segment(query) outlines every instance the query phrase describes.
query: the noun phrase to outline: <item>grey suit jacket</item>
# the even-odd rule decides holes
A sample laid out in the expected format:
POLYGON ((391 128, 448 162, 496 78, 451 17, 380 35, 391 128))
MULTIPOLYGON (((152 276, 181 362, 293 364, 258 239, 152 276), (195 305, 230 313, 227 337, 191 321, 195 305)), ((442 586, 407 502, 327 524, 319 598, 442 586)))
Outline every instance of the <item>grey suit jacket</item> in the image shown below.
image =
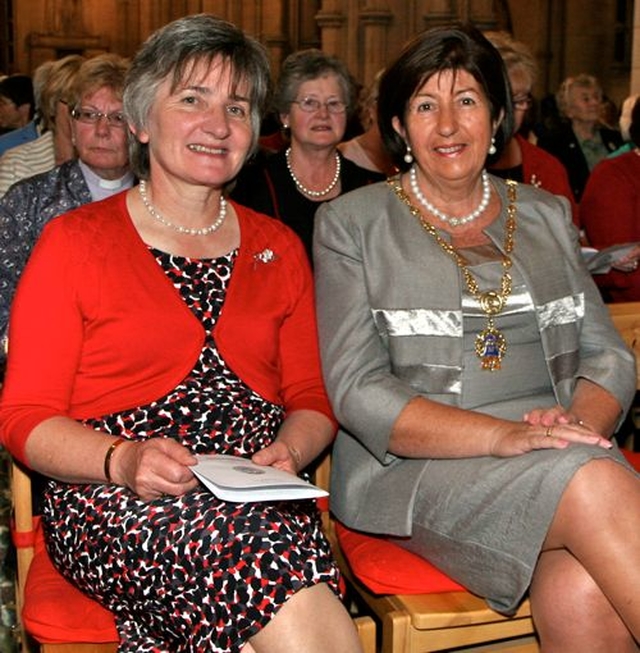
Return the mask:
MULTIPOLYGON (((332 507, 338 518, 353 528, 399 535, 410 535, 414 496, 425 464, 422 460, 396 458, 387 452, 392 426, 405 406, 417 394, 451 405, 459 405, 463 357, 461 275, 454 263, 444 264, 443 252, 384 181, 349 193, 320 207, 316 219, 314 248, 320 343, 326 386, 341 427, 333 450, 332 507)), ((518 186, 516 242, 511 257, 530 291, 539 327, 544 354, 557 401, 568 407, 578 377, 590 379, 616 396, 626 411, 635 393, 635 359, 616 332, 597 289, 580 256, 577 235, 572 225, 568 201, 527 185, 518 186)), ((485 231, 499 250, 503 247, 505 211, 485 231)), ((492 176, 493 183, 507 207, 505 182, 492 176)))

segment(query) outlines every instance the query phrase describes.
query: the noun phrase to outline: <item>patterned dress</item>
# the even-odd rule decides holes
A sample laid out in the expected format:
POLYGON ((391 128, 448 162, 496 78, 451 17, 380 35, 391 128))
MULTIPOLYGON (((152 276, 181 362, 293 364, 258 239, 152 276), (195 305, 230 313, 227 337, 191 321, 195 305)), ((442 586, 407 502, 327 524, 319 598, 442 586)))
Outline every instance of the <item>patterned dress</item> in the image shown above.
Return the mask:
MULTIPOLYGON (((167 496, 145 503, 125 487, 100 484, 67 484, 50 482, 45 503, 45 529, 52 558, 66 577, 114 612, 121 639, 120 653, 236 652, 274 616, 280 606, 297 591, 325 581, 338 594, 338 572, 322 530, 318 512, 312 500, 246 504, 223 502, 202 487, 180 497, 167 496)), ((221 359, 211 333, 220 314, 237 252, 212 260, 196 260, 177 257, 153 250, 154 256, 208 333, 200 357, 189 376, 166 396, 150 404, 84 422, 88 426, 126 438, 141 440, 153 437, 172 437, 196 453, 214 452, 248 456, 272 442, 283 419, 283 407, 266 401, 242 382, 221 359)))

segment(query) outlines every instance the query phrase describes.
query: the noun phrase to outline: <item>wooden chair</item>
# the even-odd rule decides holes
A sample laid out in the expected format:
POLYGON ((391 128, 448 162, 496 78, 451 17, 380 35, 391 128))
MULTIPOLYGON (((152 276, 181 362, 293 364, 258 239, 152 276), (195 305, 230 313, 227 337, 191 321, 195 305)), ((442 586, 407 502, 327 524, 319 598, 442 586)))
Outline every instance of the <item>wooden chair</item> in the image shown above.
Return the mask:
POLYGON ((614 324, 625 342, 634 353, 638 362, 637 371, 637 388, 635 400, 623 428, 633 433, 633 442, 632 446, 635 451, 640 450, 640 437, 637 423, 640 410, 640 302, 624 302, 607 304, 614 324))
MULTIPOLYGON (((505 653, 536 653, 540 650, 533 632, 529 602, 525 601, 516 614, 510 618, 503 617, 489 608, 483 600, 465 591, 440 591, 436 588, 425 588, 425 592, 417 594, 377 594, 371 591, 353 571, 354 560, 348 560, 341 547, 337 533, 341 526, 333 521, 327 508, 324 517, 336 557, 352 591, 378 619, 382 624, 382 653, 424 653, 454 649, 458 653, 477 650, 476 645, 484 644, 480 650, 505 653)), ((388 553, 379 558, 379 571, 392 576, 399 557, 406 557, 406 552, 398 546, 389 544, 398 550, 396 556, 388 553)), ((328 455, 317 471, 316 482, 324 487, 328 487, 330 471, 330 460, 328 455)), ((623 450, 624 455, 635 469, 640 473, 640 452, 623 450)), ((429 564, 419 559, 414 564, 429 564)))
MULTIPOLYGON (((53 566, 46 552, 38 517, 32 515, 32 486, 29 472, 14 462, 12 466, 11 481, 13 508, 13 537, 17 555, 17 575, 16 598, 23 653, 116 653, 118 646, 118 638, 112 614, 80 591, 64 579, 53 566)), ((354 619, 364 653, 375 653, 376 639, 375 621, 370 617, 366 616, 354 619)))
MULTIPOLYGON (((338 534, 340 527, 332 519, 328 511, 325 516, 326 526, 342 571, 348 582, 348 586, 376 617, 382 625, 382 653, 424 653, 482 644, 496 644, 491 650, 515 653, 534 653, 539 651, 530 614, 529 602, 525 601, 515 615, 509 618, 499 614, 489 608, 484 600, 463 590, 441 592, 425 586, 423 593, 415 594, 375 594, 353 572, 353 561, 349 561, 340 545, 338 534)), ((316 473, 316 483, 328 488, 330 472, 330 456, 326 455, 316 473)), ((397 557, 387 555, 388 565, 387 574, 393 575, 397 557)), ((416 560, 412 564, 431 567, 439 575, 444 576, 425 561, 410 554, 416 560)), ((407 556, 407 552, 399 546, 387 543, 396 549, 398 558, 407 556)))
POLYGON ((33 517, 31 479, 29 472, 14 462, 12 466, 11 481, 13 508, 13 538, 16 549, 17 562, 16 605, 22 640, 22 652, 37 651, 41 653, 116 653, 118 646, 118 638, 112 614, 97 603, 82 593, 62 577, 53 566, 47 554, 38 517, 33 517))
MULTIPOLYGON (((625 342, 635 354, 638 361, 640 361, 640 302, 623 302, 621 303, 612 303, 607 305, 614 324, 625 342)), ((637 370, 637 386, 640 391, 640 363, 637 370)))

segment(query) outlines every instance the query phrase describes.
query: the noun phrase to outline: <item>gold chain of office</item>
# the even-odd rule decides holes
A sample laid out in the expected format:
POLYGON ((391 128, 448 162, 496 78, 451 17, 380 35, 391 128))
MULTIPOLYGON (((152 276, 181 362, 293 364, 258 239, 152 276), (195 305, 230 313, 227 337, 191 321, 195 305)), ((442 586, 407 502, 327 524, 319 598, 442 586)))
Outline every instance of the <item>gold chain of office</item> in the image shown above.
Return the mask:
POLYGON ((420 210, 412 203, 410 198, 400 185, 398 176, 387 181, 401 201, 407 205, 412 215, 417 218, 422 227, 453 260, 461 271, 470 294, 477 300, 487 320, 485 328, 477 334, 475 342, 475 351, 481 362, 482 370, 495 371, 501 369, 501 362, 507 350, 507 343, 503 333, 496 327, 494 319, 505 307, 512 290, 512 278, 510 272, 512 265, 510 255, 513 250, 515 242, 516 219, 517 181, 507 180, 507 193, 508 201, 502 261, 501 262, 503 271, 499 290, 481 291, 475 278, 468 267, 468 262, 455 248, 441 236, 432 224, 427 221, 420 210))

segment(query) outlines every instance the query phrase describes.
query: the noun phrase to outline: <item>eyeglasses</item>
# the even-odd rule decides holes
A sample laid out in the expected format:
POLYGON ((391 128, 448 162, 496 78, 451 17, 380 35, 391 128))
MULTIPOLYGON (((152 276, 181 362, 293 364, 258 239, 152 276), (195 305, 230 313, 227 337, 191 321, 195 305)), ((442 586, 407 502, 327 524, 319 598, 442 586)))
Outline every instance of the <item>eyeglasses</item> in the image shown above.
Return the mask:
POLYGON ((529 94, 518 96, 513 98, 512 101, 514 108, 521 110, 526 110, 532 106, 533 100, 532 96, 529 94))
POLYGON ((126 119, 122 111, 117 111, 106 113, 93 109, 79 107, 81 108, 74 108, 71 112, 71 116, 78 121, 87 124, 96 124, 103 118, 105 118, 110 126, 124 128, 126 125, 126 119))
POLYGON ((317 112, 322 106, 326 107, 327 111, 332 114, 340 114, 346 112, 346 103, 340 100, 333 99, 326 102, 322 102, 315 98, 306 97, 300 100, 295 100, 291 103, 298 104, 298 105, 302 111, 310 113, 317 112))

